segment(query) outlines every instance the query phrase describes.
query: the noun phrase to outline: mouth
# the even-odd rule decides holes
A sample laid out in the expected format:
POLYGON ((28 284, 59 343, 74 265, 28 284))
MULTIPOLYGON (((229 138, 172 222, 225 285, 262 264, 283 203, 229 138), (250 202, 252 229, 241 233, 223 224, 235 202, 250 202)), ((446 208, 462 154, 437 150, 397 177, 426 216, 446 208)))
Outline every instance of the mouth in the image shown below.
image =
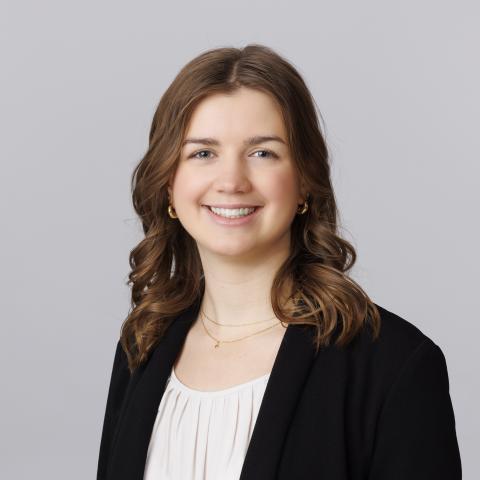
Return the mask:
POLYGON ((233 220, 238 220, 247 217, 249 217, 256 213, 262 206, 239 207, 243 210, 248 210, 248 214, 244 212, 242 215, 224 215, 230 210, 239 210, 239 208, 227 208, 217 209, 217 207, 212 207, 217 211, 214 211, 210 205, 203 205, 201 206, 209 210, 215 217, 233 220))
POLYGON ((212 208, 234 209, 245 208, 259 208, 262 206, 254 205, 234 205, 230 206, 220 205, 207 205, 204 204, 201 206, 205 207, 212 208))
POLYGON ((213 209, 220 210, 218 209, 225 210, 234 210, 245 209, 252 210, 252 213, 258 209, 262 207, 260 206, 247 206, 232 208, 234 207, 228 207, 230 208, 224 207, 217 207, 209 205, 203 205, 201 206, 209 209, 209 210, 213 212, 213 209))

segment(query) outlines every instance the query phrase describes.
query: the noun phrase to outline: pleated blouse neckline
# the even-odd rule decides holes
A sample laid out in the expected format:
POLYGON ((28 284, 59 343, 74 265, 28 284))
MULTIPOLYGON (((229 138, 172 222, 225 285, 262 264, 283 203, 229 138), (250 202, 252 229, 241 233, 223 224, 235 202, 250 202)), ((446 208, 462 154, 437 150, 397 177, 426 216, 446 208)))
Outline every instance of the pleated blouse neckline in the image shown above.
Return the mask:
POLYGON ((252 387, 267 379, 270 375, 270 373, 255 378, 249 381, 238 384, 231 387, 219 390, 207 391, 192 389, 181 382, 178 378, 175 373, 174 367, 172 367, 170 377, 171 387, 172 387, 185 393, 192 397, 201 398, 205 398, 207 397, 212 398, 231 394, 250 386, 252 387))
POLYGON ((222 390, 206 391, 195 390, 183 384, 176 376, 172 367, 153 427, 147 455, 143 480, 155 480, 161 478, 165 480, 219 480, 239 478, 242 467, 270 373, 254 379, 222 390))

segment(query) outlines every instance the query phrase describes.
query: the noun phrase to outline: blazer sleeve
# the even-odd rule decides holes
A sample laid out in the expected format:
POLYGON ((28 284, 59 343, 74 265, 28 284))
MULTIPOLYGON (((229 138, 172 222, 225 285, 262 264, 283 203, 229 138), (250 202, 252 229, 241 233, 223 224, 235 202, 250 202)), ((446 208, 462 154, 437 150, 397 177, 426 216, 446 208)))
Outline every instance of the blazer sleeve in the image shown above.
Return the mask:
POLYGON ((427 479, 444 480, 460 480, 462 476, 460 453, 457 441, 454 412, 449 392, 449 382, 446 361, 442 351, 432 340, 426 338, 409 357, 391 388, 380 415, 371 466, 369 480, 423 480, 427 479))
POLYGON ((119 341, 118 340, 115 353, 108 392, 99 452, 97 471, 97 480, 105 480, 107 475, 107 469, 110 450, 118 418, 130 377, 130 373, 128 369, 128 364, 126 355, 119 341))

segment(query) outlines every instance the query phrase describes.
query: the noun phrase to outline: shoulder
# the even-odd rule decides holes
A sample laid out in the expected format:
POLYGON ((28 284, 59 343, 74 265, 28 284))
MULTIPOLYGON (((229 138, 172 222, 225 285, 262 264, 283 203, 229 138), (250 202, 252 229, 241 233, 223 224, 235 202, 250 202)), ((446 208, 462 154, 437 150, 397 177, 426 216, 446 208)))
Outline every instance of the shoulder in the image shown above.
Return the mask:
POLYGON ((379 347, 383 346, 387 348, 393 348, 400 353, 407 353, 418 346, 423 342, 428 341, 432 341, 420 328, 417 324, 417 320, 409 318, 408 320, 382 306, 375 303, 380 315, 381 320, 380 333, 377 341, 379 347))
POLYGON ((431 344, 435 343, 420 328, 414 319, 407 319, 375 303, 380 315, 380 329, 379 336, 375 339, 372 338, 370 326, 366 324, 352 343, 352 348, 366 353, 370 352, 379 355, 385 355, 402 357, 410 354, 417 348, 424 343, 431 344))
POLYGON ((388 390, 396 378, 409 366, 422 368, 428 366, 431 372, 446 372, 446 362, 441 348, 412 321, 408 320, 393 312, 375 303, 379 311, 381 320, 379 336, 374 340, 368 324, 346 348, 344 352, 350 360, 349 364, 359 375, 376 379, 377 383, 383 385, 382 389, 388 390))
POLYGON ((407 478, 461 478, 461 464, 455 426, 455 417, 449 391, 449 378, 446 360, 441 348, 415 324, 386 309, 376 305, 381 315, 382 325, 378 339, 372 342, 363 337, 353 349, 361 360, 365 374, 359 383, 365 382, 371 390, 371 399, 377 413, 375 450, 372 456, 371 478, 394 478, 401 467, 407 478))

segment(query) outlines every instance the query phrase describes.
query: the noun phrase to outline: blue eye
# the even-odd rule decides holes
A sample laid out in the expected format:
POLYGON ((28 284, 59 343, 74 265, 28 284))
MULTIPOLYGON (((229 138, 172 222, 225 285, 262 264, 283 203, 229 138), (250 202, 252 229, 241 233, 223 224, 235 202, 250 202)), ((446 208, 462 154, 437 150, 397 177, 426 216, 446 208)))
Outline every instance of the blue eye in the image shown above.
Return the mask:
POLYGON ((194 153, 195 154, 190 155, 189 159, 190 158, 209 158, 205 156, 201 157, 197 157, 197 155, 200 153, 207 152, 212 153, 208 150, 203 150, 199 151, 194 153))
POLYGON ((268 150, 260 150, 253 153, 256 153, 263 152, 267 154, 266 156, 262 156, 261 158, 266 158, 270 157, 277 158, 279 157, 274 153, 268 150))
MULTIPOLYGON (((269 150, 261 150, 254 152, 255 153, 253 154, 261 152, 265 153, 267 154, 260 157, 261 158, 270 158, 268 157, 279 158, 276 154, 269 150)), ((197 156, 201 153, 211 153, 211 151, 207 150, 201 150, 192 154, 189 158, 206 158, 204 159, 210 158, 207 156, 203 156, 199 157, 197 156)))

